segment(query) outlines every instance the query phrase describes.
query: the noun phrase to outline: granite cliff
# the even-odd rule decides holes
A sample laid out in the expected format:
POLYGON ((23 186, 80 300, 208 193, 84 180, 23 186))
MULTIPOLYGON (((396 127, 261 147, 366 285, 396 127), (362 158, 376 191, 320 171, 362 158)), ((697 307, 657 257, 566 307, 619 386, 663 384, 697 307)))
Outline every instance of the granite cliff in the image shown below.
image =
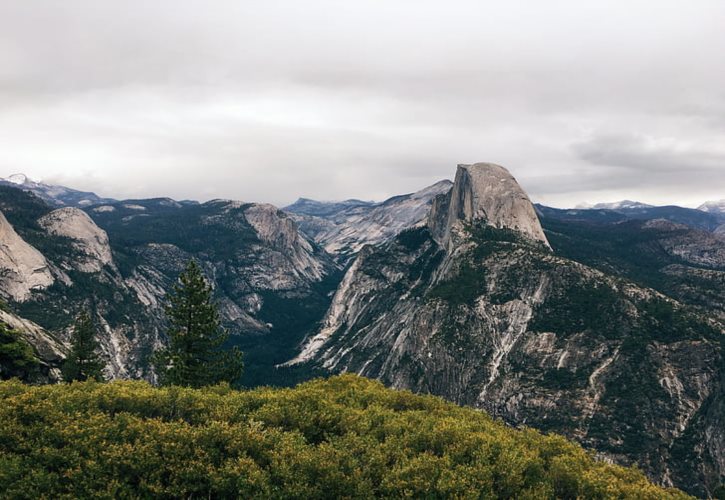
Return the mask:
POLYGON ((652 289, 557 255, 551 248, 529 199, 504 168, 488 164, 460 165, 451 192, 434 200, 427 226, 410 229, 378 248, 364 247, 348 270, 317 333, 309 337, 290 364, 308 364, 336 372, 353 372, 383 381, 386 385, 440 395, 457 402, 482 408, 514 425, 527 425, 564 434, 600 452, 603 457, 622 463, 638 463, 654 480, 706 496, 721 482, 725 449, 723 438, 723 323, 652 289))

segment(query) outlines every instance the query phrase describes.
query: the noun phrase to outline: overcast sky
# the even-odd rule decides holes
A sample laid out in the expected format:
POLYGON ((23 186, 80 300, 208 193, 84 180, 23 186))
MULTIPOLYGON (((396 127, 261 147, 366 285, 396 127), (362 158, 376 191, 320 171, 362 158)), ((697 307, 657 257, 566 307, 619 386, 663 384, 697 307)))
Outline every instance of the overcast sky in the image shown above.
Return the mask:
POLYGON ((555 206, 629 198, 654 203, 696 205, 705 200, 725 198, 725 1, 458 1, 334 0, 148 1, 0 0, 0 177, 15 173, 119 198, 163 196, 204 200, 217 197, 286 204, 301 196, 322 199, 378 199, 415 190, 454 174, 456 164, 488 160, 506 166, 535 200, 555 206))

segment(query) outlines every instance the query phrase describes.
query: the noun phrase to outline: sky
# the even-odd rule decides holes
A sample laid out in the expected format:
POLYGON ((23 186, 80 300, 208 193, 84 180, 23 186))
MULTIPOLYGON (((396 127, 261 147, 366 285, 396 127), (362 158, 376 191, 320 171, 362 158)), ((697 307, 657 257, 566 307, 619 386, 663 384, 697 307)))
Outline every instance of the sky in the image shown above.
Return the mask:
POLYGON ((299 198, 380 200, 453 177, 457 163, 492 162, 507 167, 535 201, 558 207, 624 199, 695 206, 706 200, 725 198, 725 2, 700 0, 517 1, 337 0, 148 1, 0 0, 0 177, 20 172, 32 178, 118 198, 168 196, 178 199, 228 198, 285 205, 299 198))

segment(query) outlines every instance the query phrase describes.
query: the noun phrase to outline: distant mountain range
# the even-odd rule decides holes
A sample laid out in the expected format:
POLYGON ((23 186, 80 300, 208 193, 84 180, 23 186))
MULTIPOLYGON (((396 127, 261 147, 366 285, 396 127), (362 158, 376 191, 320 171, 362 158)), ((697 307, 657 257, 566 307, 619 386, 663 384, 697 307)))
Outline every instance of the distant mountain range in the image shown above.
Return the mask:
POLYGON ((283 210, 291 213, 304 232, 331 254, 336 255, 339 261, 346 262, 356 254, 364 245, 376 245, 393 237, 403 230, 417 225, 427 216, 434 198, 451 190, 452 182, 443 180, 414 193, 396 196, 379 203, 348 200, 341 202, 322 202, 305 199, 300 199, 283 210))
POLYGON ((584 209, 601 209, 616 210, 625 209, 648 208, 652 207, 652 205, 645 204, 640 202, 628 200, 623 200, 618 202, 604 203, 598 203, 593 205, 585 203, 576 206, 575 208, 584 209))
POLYGON ((6 178, 0 178, 0 185, 15 187, 31 192, 48 203, 52 206, 58 206, 83 207, 103 203, 111 202, 116 200, 101 197, 91 192, 85 192, 62 186, 47 184, 40 182, 33 181, 23 174, 14 174, 6 178))

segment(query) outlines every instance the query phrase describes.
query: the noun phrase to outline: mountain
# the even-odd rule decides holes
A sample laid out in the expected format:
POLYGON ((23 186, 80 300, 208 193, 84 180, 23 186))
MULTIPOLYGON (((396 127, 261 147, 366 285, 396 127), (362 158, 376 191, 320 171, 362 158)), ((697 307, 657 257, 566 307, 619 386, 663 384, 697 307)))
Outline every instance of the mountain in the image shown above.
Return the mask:
POLYGON ((362 202, 358 200, 350 200, 342 202, 316 202, 311 200, 301 199, 284 209, 298 222, 301 230, 331 254, 335 255, 340 262, 347 263, 363 246, 379 244, 395 236, 403 230, 414 226, 424 220, 429 212, 432 201, 436 196, 449 191, 452 185, 451 181, 443 180, 414 193, 393 197, 380 203, 362 202))
POLYGON ((33 181, 23 174, 14 174, 6 178, 0 178, 0 185, 14 187, 31 192, 52 206, 61 206, 82 207, 114 201, 109 198, 103 198, 91 192, 80 191, 62 186, 45 184, 41 182, 33 181))
POLYGON ((325 218, 330 217, 347 210, 370 207, 377 205, 377 203, 370 201, 364 201, 355 199, 351 199, 338 202, 330 202, 318 201, 305 198, 299 198, 296 202, 284 208, 285 211, 296 214, 313 216, 325 218))
POLYGON ((576 219, 569 215, 562 216, 558 210, 540 210, 542 226, 557 255, 580 262, 609 274, 625 278, 645 287, 652 288, 678 301, 701 309, 704 314, 715 314, 725 320, 725 244, 717 234, 663 219, 641 220, 619 219, 576 219))
POLYGON ((611 210, 634 209, 641 209, 652 208, 652 205, 646 204, 640 202, 629 200, 620 200, 622 201, 607 203, 598 203, 588 208, 591 208, 596 210, 605 209, 611 210))
POLYGON ((241 346, 248 355, 246 384, 293 382, 292 374, 273 369, 275 363, 283 361, 328 306, 330 290, 337 284, 339 270, 333 259, 301 233, 290 216, 270 205, 215 200, 205 203, 181 203, 168 199, 132 200, 88 207, 85 211, 74 207, 54 208, 34 194, 15 188, 0 186, 0 265, 0 295, 8 302, 9 310, 21 320, 34 323, 47 335, 67 343, 73 319, 82 308, 89 308, 102 332, 99 338, 108 378, 154 378, 148 358, 154 349, 165 341, 164 297, 190 258, 198 261, 213 286, 224 325, 232 334, 232 342, 241 346))
POLYGON ((725 455, 725 366, 722 349, 724 322, 662 293, 557 254, 556 239, 547 238, 526 195, 504 168, 490 164, 460 165, 452 191, 436 198, 426 225, 406 230, 380 247, 364 247, 347 271, 318 332, 308 338, 290 364, 312 365, 334 372, 351 372, 380 380, 388 386, 438 395, 455 402, 481 408, 513 425, 523 425, 563 433, 619 463, 635 463, 660 484, 674 484, 700 496, 714 490, 721 480, 725 455))
POLYGON ((725 199, 714 201, 709 201, 702 204, 697 209, 705 212, 719 214, 725 214, 725 199))
POLYGON ((154 379, 148 356, 165 341, 164 297, 189 259, 197 260, 212 285, 225 327, 232 333, 230 343, 245 351, 245 385, 289 385, 312 376, 347 371, 378 379, 393 387, 440 395, 452 401, 484 409, 509 423, 562 433, 618 463, 639 465, 653 480, 704 496, 715 491, 725 469, 723 336, 725 316, 725 267, 723 255, 723 218, 718 214, 678 207, 623 206, 617 209, 558 209, 535 205, 505 168, 490 164, 459 165, 454 184, 444 180, 420 191, 377 203, 355 200, 333 203, 301 199, 283 211, 270 205, 218 199, 203 203, 162 198, 102 202, 86 206, 62 206, 16 184, 0 186, 0 296, 0 321, 20 331, 42 363, 38 382, 58 381, 73 318, 83 308, 89 308, 100 329, 99 339, 108 377, 154 379))
POLYGON ((548 247, 549 245, 537 218, 534 208, 526 194, 507 170, 495 164, 478 163, 473 165, 458 165, 454 186, 444 195, 437 196, 433 202, 428 219, 428 227, 433 237, 441 247, 449 249, 472 222, 485 221, 486 225, 498 229, 513 230, 528 239, 548 247))
POLYGON ((725 222, 725 217, 718 214, 704 212, 700 210, 674 206, 649 207, 610 209, 584 209, 580 208, 570 209, 558 209, 536 204, 536 210, 540 215, 565 221, 600 223, 608 223, 629 220, 646 220, 662 219, 711 232, 717 231, 725 222))

